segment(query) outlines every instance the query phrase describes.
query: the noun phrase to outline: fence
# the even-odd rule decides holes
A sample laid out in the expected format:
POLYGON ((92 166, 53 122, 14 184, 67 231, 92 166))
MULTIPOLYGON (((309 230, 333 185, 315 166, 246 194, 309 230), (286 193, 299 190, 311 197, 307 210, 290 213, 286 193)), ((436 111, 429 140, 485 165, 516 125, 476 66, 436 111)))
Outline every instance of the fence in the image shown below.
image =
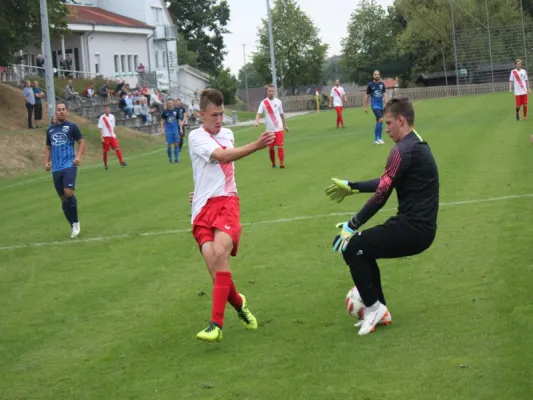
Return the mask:
MULTIPOLYGON (((460 96, 482 94, 497 92, 506 92, 508 89, 508 82, 502 83, 495 83, 473 84, 441 86, 410 88, 395 88, 387 91, 388 98, 397 97, 408 97, 411 101, 460 96)), ((315 96, 291 96, 282 98, 284 112, 292 112, 309 110, 308 103, 315 96)), ((347 93, 347 101, 346 107, 362 107, 365 94, 365 91, 347 93)), ((259 107, 259 102, 251 104, 250 110, 255 110, 259 107)))

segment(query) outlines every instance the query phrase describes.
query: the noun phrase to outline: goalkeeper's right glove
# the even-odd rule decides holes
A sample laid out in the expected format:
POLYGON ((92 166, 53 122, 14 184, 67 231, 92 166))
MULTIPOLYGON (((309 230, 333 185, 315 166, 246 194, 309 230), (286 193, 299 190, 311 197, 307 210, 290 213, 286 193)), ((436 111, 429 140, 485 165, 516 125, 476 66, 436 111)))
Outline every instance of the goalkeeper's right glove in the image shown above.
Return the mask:
POLYGON ((332 201, 336 201, 338 203, 342 202, 346 196, 351 195, 358 190, 353 189, 349 186, 349 182, 346 180, 341 180, 336 178, 332 178, 333 184, 326 188, 326 193, 332 201))

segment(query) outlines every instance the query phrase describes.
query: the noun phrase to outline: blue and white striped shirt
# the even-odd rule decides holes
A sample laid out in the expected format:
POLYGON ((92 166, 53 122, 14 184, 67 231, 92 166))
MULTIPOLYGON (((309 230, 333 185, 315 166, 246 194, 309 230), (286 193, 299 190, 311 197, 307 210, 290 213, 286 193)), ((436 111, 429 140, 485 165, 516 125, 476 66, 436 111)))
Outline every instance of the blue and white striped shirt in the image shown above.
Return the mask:
POLYGON ((60 124, 51 125, 47 130, 46 145, 50 147, 51 153, 52 172, 56 172, 74 166, 73 162, 75 158, 75 151, 74 142, 79 141, 83 138, 82 134, 77 125, 70 121, 66 121, 60 124))

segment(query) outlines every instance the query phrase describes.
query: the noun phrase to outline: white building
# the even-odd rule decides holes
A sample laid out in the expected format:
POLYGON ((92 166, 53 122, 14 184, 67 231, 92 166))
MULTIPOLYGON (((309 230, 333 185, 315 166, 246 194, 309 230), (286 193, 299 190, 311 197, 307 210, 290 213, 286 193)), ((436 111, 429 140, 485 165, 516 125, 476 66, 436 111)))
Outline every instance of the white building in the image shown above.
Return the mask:
MULTIPOLYGON (((173 22, 163 0, 78 0, 74 1, 70 0, 68 24, 71 34, 51 42, 54 68, 60 69, 60 63, 63 58, 70 55, 72 62, 71 70, 83 72, 85 76, 93 77, 99 75, 105 78, 119 78, 134 86, 139 80, 137 69, 142 62, 147 72, 142 78, 160 89, 178 88, 179 92, 186 89, 188 95, 205 88, 209 77, 200 71, 187 66, 178 67, 177 50, 177 27, 173 22)), ((25 64, 35 65, 36 56, 42 53, 41 49, 28 47, 24 50, 25 64)))

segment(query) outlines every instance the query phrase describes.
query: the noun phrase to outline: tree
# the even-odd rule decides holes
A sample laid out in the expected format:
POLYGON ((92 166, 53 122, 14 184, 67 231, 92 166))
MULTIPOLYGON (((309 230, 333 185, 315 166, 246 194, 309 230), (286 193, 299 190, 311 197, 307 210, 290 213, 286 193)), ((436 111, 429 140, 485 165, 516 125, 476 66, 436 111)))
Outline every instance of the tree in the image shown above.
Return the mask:
POLYGON ((169 10, 175 19, 179 32, 185 40, 189 51, 197 54, 197 67, 202 70, 208 73, 215 74, 222 64, 225 55, 223 35, 229 32, 226 28, 228 22, 230 18, 230 11, 229 6, 226 0, 172 0, 170 4, 169 10))
MULTIPOLYGON (((5 65, 14 62, 17 58, 15 53, 27 46, 31 44, 38 46, 40 49, 42 38, 40 12, 40 7, 39 0, 2 0, 2 4, 0 7, 0 38, 0 65, 5 65)), ((50 32, 52 36, 57 36, 67 31, 67 24, 68 8, 64 5, 62 0, 47 0, 48 5, 50 32)))
POLYGON ((267 83, 255 68, 253 63, 248 63, 238 71, 238 88, 243 89, 246 87, 245 82, 245 75, 244 73, 246 69, 247 77, 248 87, 252 88, 254 87, 258 87, 262 86, 267 83))
POLYGON ((224 100, 225 104, 233 104, 236 102, 237 80, 234 75, 232 75, 229 68, 224 69, 220 68, 213 77, 209 80, 209 87, 219 90, 224 96, 224 100))
POLYGON ((348 37, 343 39, 342 44, 342 64, 346 73, 351 81, 361 84, 367 83, 371 73, 367 72, 361 72, 360 68, 365 66, 380 65, 398 57, 398 53, 396 47, 396 33, 394 28, 398 28, 393 24, 393 20, 375 0, 361 0, 352 14, 348 26, 348 37))
POLYGON ((324 65, 323 71, 323 75, 321 80, 330 84, 338 78, 341 82, 349 82, 350 80, 344 70, 344 66, 342 65, 340 56, 334 56, 327 59, 324 65))
POLYGON ((189 50, 188 42, 185 39, 182 34, 178 33, 177 46, 178 61, 180 65, 189 65, 194 67, 198 67, 198 55, 193 51, 189 50))
MULTIPOLYGON (((283 74, 284 86, 290 86, 294 91, 299 85, 319 82, 322 76, 322 70, 328 46, 322 42, 318 36, 319 32, 312 20, 300 8, 294 0, 275 0, 272 12, 272 26, 275 50, 277 76, 280 82, 283 74)), ((264 18, 258 32, 259 45, 257 51, 253 56, 253 65, 265 83, 271 81, 270 57, 267 20, 264 18)))

